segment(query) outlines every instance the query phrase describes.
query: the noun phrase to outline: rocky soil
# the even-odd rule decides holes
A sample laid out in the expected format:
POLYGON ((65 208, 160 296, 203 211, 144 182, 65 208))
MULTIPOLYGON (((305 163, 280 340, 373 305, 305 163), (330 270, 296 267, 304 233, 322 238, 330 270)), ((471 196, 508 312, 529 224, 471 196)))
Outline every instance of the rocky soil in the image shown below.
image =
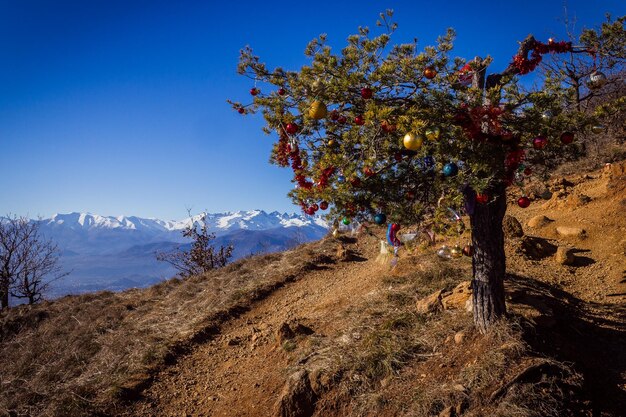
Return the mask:
MULTIPOLYGON (((335 255, 335 263, 321 265, 255 303, 251 309, 226 322, 216 335, 162 369, 137 401, 130 402, 121 414, 127 416, 234 416, 383 415, 426 415, 402 409, 403 401, 413 401, 403 397, 419 379, 452 381, 478 357, 482 336, 473 333, 467 308, 469 296, 467 282, 457 282, 426 297, 414 293, 412 308, 417 316, 439 316, 438 326, 450 326, 441 330, 442 341, 433 344, 433 352, 416 354, 391 376, 370 389, 380 400, 374 415, 371 407, 339 406, 331 400, 348 376, 336 373, 345 357, 345 346, 357 343, 361 335, 355 328, 363 329, 364 315, 375 304, 392 298, 395 284, 388 277, 406 277, 418 270, 430 269, 437 260, 433 249, 419 250, 413 254, 403 253, 397 266, 391 270, 389 262, 377 262, 378 237, 383 231, 373 229, 357 239, 344 237, 342 241, 328 240, 328 251, 335 255)), ((601 171, 554 180, 545 187, 536 184, 535 202, 527 210, 511 205, 508 212, 513 218, 507 220, 507 302, 511 313, 521 321, 527 344, 536 357, 569 363, 585 377, 579 400, 579 415, 618 416, 626 403, 626 164, 622 163, 608 166, 601 171)), ((443 403, 430 409, 440 415, 479 415, 485 408, 466 406, 471 400, 447 406, 443 403)), ((545 373, 546 362, 520 368, 521 375, 512 375, 510 384, 492 392, 494 401, 513 385, 538 369, 545 373)), ((469 278, 470 264, 467 258, 449 261, 465 271, 465 281, 469 278)), ((458 384, 457 395, 468 388, 458 384)), ((365 400, 354 398, 355 405, 365 400)))

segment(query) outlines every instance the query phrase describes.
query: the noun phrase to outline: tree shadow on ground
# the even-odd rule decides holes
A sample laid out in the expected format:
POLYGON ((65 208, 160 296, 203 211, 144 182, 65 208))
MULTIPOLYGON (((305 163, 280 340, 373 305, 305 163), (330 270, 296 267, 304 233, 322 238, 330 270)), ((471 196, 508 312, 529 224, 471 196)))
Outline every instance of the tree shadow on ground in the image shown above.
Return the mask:
POLYGON ((575 368, 584 375, 584 396, 590 401, 594 416, 620 416, 626 409, 626 392, 624 388, 626 369, 626 305, 591 302, 584 301, 561 289, 525 276, 510 274, 507 277, 507 290, 509 306, 514 311, 530 306, 541 313, 532 318, 534 325, 526 327, 525 337, 530 346, 539 353, 562 361, 574 363, 575 368))

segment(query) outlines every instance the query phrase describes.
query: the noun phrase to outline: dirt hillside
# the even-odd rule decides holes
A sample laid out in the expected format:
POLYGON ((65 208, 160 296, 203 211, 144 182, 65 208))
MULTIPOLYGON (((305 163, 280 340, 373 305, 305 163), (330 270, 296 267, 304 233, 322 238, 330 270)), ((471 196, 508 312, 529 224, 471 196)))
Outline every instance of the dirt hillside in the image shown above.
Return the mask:
MULTIPOLYGON (((289 251, 242 260, 206 276, 166 282, 150 289, 72 297, 0 314, 0 352, 4 360, 0 373, 0 415, 77 416, 427 416, 621 416, 626 407, 626 161, 589 174, 556 178, 547 185, 536 183, 527 190, 535 199, 527 210, 510 205, 505 223, 508 277, 505 281, 510 318, 484 336, 474 332, 469 311, 471 268, 470 258, 443 260, 435 255, 436 247, 401 253, 397 265, 379 257, 379 242, 385 230, 372 227, 356 235, 333 237, 289 251)), ((437 245, 466 244, 468 235, 455 240, 440 240, 437 245)))
MULTIPOLYGON (((344 376, 325 376, 336 380, 312 394, 314 400, 304 400, 286 412, 280 406, 280 400, 291 395, 288 381, 302 369, 319 379, 319 371, 333 368, 332 361, 350 360, 342 357, 344 345, 355 343, 364 331, 361 320, 374 302, 388 299, 395 289, 391 277, 407 278, 417 270, 440 268, 432 253, 423 253, 402 260, 393 271, 387 263, 376 263, 377 241, 370 235, 348 240, 342 244, 352 252, 349 258, 307 273, 297 281, 278 290, 259 302, 249 311, 225 324, 217 335, 162 371, 151 385, 124 415, 264 416, 276 413, 286 415, 330 415, 309 403, 323 404, 344 376), (299 330, 285 336, 284 327, 299 330)), ((509 278, 507 285, 510 310, 533 323, 535 333, 530 344, 537 355, 575 363, 575 368, 586 377, 584 393, 588 412, 617 415, 614 406, 604 403, 624 400, 626 370, 624 337, 626 288, 626 221, 625 164, 618 164, 588 175, 557 179, 551 183, 552 198, 544 202, 537 202, 528 209, 510 208, 509 213, 522 223, 525 235, 507 241, 509 278), (561 265, 553 258, 559 246, 573 250, 574 259, 571 265, 561 265), (556 231, 560 227, 584 229, 580 235, 564 236, 556 231), (527 222, 537 216, 546 216, 548 220, 538 222, 527 222)), ((384 396, 388 386, 406 390, 406 373, 415 376, 417 368, 428 369, 435 360, 443 368, 447 356, 434 355, 417 366, 409 361, 389 374, 382 387, 371 387, 384 396)), ((387 407, 347 406, 344 402, 337 413, 384 414, 387 407)), ((456 317, 452 326, 462 327, 480 345, 480 336, 474 335, 466 319, 456 317)), ((462 278, 468 279, 468 259, 456 261, 462 278)), ((454 356, 460 352, 435 349, 435 353, 454 356)), ((457 334, 453 327, 447 333, 448 338, 457 334)), ((454 315, 469 315, 461 309, 454 315)), ((328 240, 329 247, 338 243, 328 240)), ((468 361, 461 356, 457 361, 468 361)))

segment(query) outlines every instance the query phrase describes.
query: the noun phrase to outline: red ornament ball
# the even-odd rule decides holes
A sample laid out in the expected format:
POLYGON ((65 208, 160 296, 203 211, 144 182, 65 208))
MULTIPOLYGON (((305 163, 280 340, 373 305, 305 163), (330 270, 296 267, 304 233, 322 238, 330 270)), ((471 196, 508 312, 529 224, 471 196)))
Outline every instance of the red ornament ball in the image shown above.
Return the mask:
POLYGON ((337 122, 341 124, 345 124, 347 122, 347 118, 344 116, 342 115, 337 118, 337 122))
POLYGON ((384 132, 389 133, 391 133, 395 131, 396 130, 396 126, 386 121, 383 121, 381 124, 381 128, 384 132))
POLYGON ((368 177, 374 176, 375 174, 375 173, 371 167, 364 167, 363 170, 364 174, 368 177))
POLYGON ((299 129, 298 125, 295 123, 288 123, 285 128, 286 132, 290 134, 296 134, 299 129))
POLYGON ((485 204, 489 201, 489 197, 488 194, 484 193, 477 193, 476 196, 476 202, 481 204, 485 204))
POLYGON ((400 225, 396 223, 393 223, 391 226, 391 230, 395 232, 396 232, 400 229, 400 225))
POLYGON ((539 136, 533 139, 533 148, 538 150, 542 149, 546 146, 547 142, 547 138, 543 136, 539 136))
POLYGON ((368 99, 372 98, 373 94, 373 92, 369 87, 365 87, 361 89, 361 97, 364 99, 368 99))
POLYGON ((305 213, 308 215, 314 215, 315 213, 315 209, 314 211, 313 207, 309 207, 305 209, 305 213))
POLYGON ((322 210, 327 210, 329 205, 329 203, 325 201, 323 201, 319 204, 319 208, 322 210))
POLYGON ((245 109, 243 107, 239 107, 241 108, 238 108, 238 112, 239 114, 243 114, 245 113, 245 109))
POLYGON ((357 125, 364 125, 365 121, 363 117, 359 115, 354 118, 354 123, 357 125))
POLYGON ((524 208, 530 207, 529 206, 531 202, 529 198, 525 196, 523 196, 519 198, 517 202, 519 207, 524 208))
POLYGON ((253 96, 255 96, 259 94, 260 92, 260 90, 255 87, 254 87, 250 89, 250 94, 253 96))
POLYGON ((574 140, 574 134, 571 132, 565 132, 561 134, 560 139, 563 144, 571 144, 574 140))
POLYGON ((426 78, 429 79, 433 79, 437 75, 437 71, 433 68, 431 67, 427 67, 424 71, 423 73, 426 78))
POLYGON ((503 141, 511 141, 515 137, 514 133, 508 130, 504 130, 501 134, 501 137, 503 141))
POLYGON ((493 106, 489 108, 489 115, 494 118, 496 118, 501 115, 504 111, 501 107, 497 106, 493 106))
POLYGON ((282 96, 286 94, 286 90, 285 89, 281 87, 281 89, 280 87, 278 91, 277 91, 280 96, 282 96))
POLYGON ((338 120, 340 116, 337 110, 332 110, 329 115, 329 117, 332 121, 336 121, 338 120))
POLYGON ((312 207, 314 212, 315 212, 319 210, 319 208, 318 204, 314 204, 310 207, 312 207))

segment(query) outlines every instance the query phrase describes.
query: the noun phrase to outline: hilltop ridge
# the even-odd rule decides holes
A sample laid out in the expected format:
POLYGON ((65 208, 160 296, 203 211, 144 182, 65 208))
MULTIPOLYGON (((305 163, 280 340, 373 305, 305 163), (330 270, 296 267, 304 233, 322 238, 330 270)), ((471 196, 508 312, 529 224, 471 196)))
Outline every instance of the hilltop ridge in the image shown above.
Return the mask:
POLYGON ((470 259, 440 260, 431 248, 403 254, 393 270, 388 259, 378 259, 383 229, 372 227, 358 236, 327 237, 289 251, 243 259, 207 275, 183 280, 170 280, 147 289, 117 293, 103 292, 61 299, 0 314, 0 353, 6 360, 1 376, 0 410, 42 415, 163 416, 345 416, 356 415, 399 416, 619 416, 626 405, 626 331, 625 231, 626 167, 624 162, 593 173, 556 178, 548 184, 552 199, 535 202, 529 209, 509 208, 509 214, 520 220, 522 233, 507 235, 507 303, 511 318, 484 337, 476 333, 466 308, 471 267, 470 259), (565 264, 556 256, 560 248, 570 251, 570 262, 565 264), (577 235, 562 235, 563 228, 584 230, 577 235))

